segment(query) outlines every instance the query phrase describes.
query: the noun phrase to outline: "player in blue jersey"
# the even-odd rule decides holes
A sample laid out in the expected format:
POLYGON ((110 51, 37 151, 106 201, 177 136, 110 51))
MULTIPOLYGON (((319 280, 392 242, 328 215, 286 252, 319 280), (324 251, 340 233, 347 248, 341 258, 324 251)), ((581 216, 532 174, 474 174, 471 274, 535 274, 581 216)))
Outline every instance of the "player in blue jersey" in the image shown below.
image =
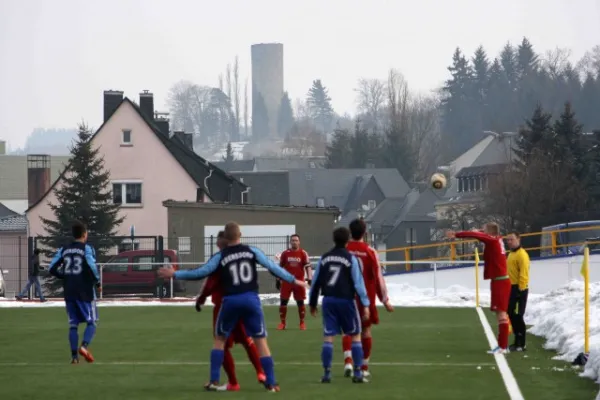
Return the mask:
POLYGON ((324 341, 321 355, 324 371, 321 383, 331 383, 331 369, 333 354, 333 340, 335 336, 342 334, 351 336, 352 340, 351 352, 354 365, 354 373, 352 381, 356 383, 368 383, 367 379, 363 375, 361 368, 363 361, 363 350, 361 340, 361 322, 355 299, 357 294, 364 308, 363 320, 368 320, 370 303, 358 260, 346 248, 350 235, 349 230, 343 226, 333 231, 334 248, 323 255, 317 264, 309 297, 309 303, 312 315, 316 317, 319 292, 323 294, 322 307, 324 334, 324 341))
POLYGON ((275 380, 273 360, 266 340, 267 334, 261 305, 258 293, 258 279, 257 268, 259 264, 284 281, 307 287, 304 281, 296 280, 293 276, 271 260, 261 250, 240 243, 241 234, 239 225, 233 221, 225 225, 224 235, 228 245, 214 256, 203 266, 194 270, 181 270, 175 271, 171 268, 161 268, 158 273, 160 277, 187 280, 197 280, 202 279, 214 273, 218 273, 223 293, 222 305, 216 323, 214 347, 211 353, 210 362, 211 366, 210 381, 204 386, 207 391, 219 391, 226 390, 225 386, 219 386, 220 370, 223 363, 225 343, 238 321, 242 321, 248 335, 253 338, 260 356, 260 361, 266 376, 265 386, 268 391, 279 392, 279 386, 275 380))
POLYGON ((63 280, 64 297, 69 323, 69 340, 71 348, 72 364, 79 364, 78 353, 88 362, 94 362, 92 354, 88 348, 95 334, 98 317, 95 288, 100 279, 95 259, 95 253, 92 247, 86 243, 88 234, 85 225, 77 221, 72 226, 72 234, 74 241, 69 245, 59 249, 49 265, 49 272, 56 277, 63 280), (85 329, 81 346, 78 349, 78 327, 82 322, 87 324, 85 329))

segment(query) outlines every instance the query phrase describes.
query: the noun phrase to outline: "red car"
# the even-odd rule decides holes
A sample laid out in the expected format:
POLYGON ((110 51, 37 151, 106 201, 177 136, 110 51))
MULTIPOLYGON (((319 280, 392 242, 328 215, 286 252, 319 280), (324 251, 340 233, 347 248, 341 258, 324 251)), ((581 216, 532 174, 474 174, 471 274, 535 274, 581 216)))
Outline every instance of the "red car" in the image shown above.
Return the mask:
MULTIPOLYGON (((156 271, 163 265, 156 264, 155 250, 132 250, 122 252, 108 260, 105 264, 99 264, 102 268, 102 291, 103 295, 135 295, 142 294, 146 295, 151 294, 158 296, 159 282, 156 271)), ((177 269, 178 258, 175 250, 167 250, 163 250, 164 258, 164 265, 170 265, 177 269)), ((179 292, 183 290, 183 284, 179 281, 173 281, 173 288, 174 292, 179 292)), ((163 297, 168 297, 170 288, 168 280, 163 287, 163 297)))

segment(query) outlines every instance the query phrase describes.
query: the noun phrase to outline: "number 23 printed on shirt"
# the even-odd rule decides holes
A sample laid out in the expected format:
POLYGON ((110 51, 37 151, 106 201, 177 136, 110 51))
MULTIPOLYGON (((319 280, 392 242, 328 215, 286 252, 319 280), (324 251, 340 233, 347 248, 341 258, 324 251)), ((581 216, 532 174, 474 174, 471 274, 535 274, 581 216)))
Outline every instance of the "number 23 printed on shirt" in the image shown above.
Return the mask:
POLYGON ((83 261, 82 257, 75 255, 71 256, 68 256, 63 259, 64 265, 64 275, 79 275, 82 271, 82 267, 83 261))
POLYGON ((253 277, 253 269, 251 263, 247 261, 242 261, 238 263, 233 263, 229 265, 229 270, 231 274, 233 283, 236 287, 242 283, 248 283, 252 281, 253 277))

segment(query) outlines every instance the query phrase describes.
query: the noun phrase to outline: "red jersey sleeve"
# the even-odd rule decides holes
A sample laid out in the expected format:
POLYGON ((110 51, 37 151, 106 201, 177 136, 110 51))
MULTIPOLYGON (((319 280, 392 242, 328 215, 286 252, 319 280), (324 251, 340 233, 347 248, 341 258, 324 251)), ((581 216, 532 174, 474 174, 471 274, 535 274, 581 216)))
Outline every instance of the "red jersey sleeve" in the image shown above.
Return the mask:
POLYGON ((377 251, 371 248, 370 250, 371 262, 373 269, 373 274, 375 278, 376 288, 376 293, 379 299, 382 303, 386 303, 389 300, 388 297, 387 287, 384 279, 377 251))
POLYGON ((481 232, 473 231, 461 231, 463 232, 458 232, 455 234, 456 238, 470 238, 478 240, 486 244, 492 243, 498 240, 497 238, 486 234, 481 232))
POLYGON ((212 295, 213 292, 215 287, 216 281, 216 276, 214 275, 209 275, 204 281, 201 287, 199 296, 201 300, 201 304, 204 304, 205 301, 208 296, 212 295))

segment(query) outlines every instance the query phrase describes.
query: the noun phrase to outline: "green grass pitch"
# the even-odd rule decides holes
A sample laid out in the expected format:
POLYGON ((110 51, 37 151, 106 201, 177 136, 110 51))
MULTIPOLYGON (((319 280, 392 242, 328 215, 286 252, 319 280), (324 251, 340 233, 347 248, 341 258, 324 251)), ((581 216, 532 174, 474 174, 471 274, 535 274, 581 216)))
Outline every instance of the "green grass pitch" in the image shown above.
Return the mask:
MULTIPOLYGON (((475 309, 396 308, 392 315, 380 310, 381 324, 374 328, 374 342, 371 363, 372 378, 370 384, 358 385, 343 377, 341 340, 334 342, 334 381, 330 384, 321 384, 320 350, 322 333, 320 319, 307 318, 307 331, 298 331, 295 307, 291 305, 288 315, 288 331, 275 331, 278 320, 277 307, 265 307, 270 343, 276 366, 276 376, 282 390, 277 394, 268 394, 256 381, 254 372, 241 346, 233 350, 242 391, 234 393, 205 393, 201 387, 208 379, 209 352, 212 344, 211 323, 212 309, 208 306, 199 314, 191 307, 100 307, 100 320, 97 335, 91 347, 97 362, 93 364, 70 365, 66 315, 63 308, 44 308, 0 309, 0 399, 59 399, 63 400, 122 399, 194 399, 221 396, 238 399, 259 399, 266 395, 283 396, 287 399, 343 398, 348 399, 484 399, 489 400, 509 398, 493 356, 486 354, 488 344, 475 309)), ((507 356, 509 364, 526 399, 592 399, 596 394, 599 386, 590 380, 579 378, 570 365, 550 360, 554 353, 543 350, 541 340, 530 335, 527 353, 512 353, 507 356)), ((487 316, 494 327, 493 317, 487 316)))

